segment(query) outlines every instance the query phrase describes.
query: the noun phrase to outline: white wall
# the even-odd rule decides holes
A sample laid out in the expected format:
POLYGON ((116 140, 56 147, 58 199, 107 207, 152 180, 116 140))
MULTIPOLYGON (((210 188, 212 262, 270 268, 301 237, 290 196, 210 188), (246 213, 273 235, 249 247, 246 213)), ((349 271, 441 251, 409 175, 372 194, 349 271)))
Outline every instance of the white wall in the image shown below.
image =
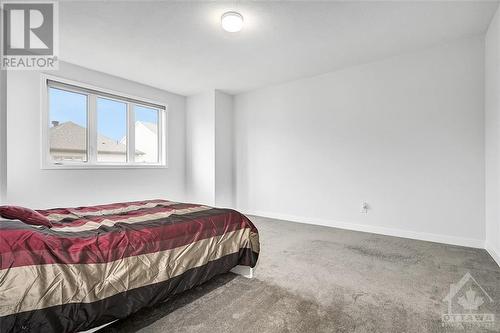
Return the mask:
POLYGON ((7 82, 7 196, 7 202, 37 208, 60 206, 82 205, 152 198, 165 198, 175 200, 185 200, 185 97, 70 64, 60 63, 60 71, 51 71, 50 74, 105 88, 159 101, 168 104, 168 159, 169 165, 167 169, 120 169, 98 170, 40 170, 40 136, 41 124, 40 119, 41 111, 40 98, 41 86, 40 73, 36 71, 12 71, 8 73, 7 82))
MULTIPOLYGON (((6 86, 7 74, 7 70, 0 70, 0 205, 4 202, 6 195, 6 166, 7 168, 6 161, 6 114, 7 90, 6 86)), ((3 24, 0 24, 0 36, 3 36, 3 24)))
POLYGON ((234 175, 233 170, 233 97, 220 91, 215 91, 215 151, 216 157, 215 168, 216 172, 215 179, 215 205, 221 207, 234 207, 234 202, 233 179, 234 175))
POLYGON ((232 142, 233 122, 233 100, 232 96, 216 90, 211 90, 187 97, 186 136, 186 189, 188 201, 221 207, 233 207, 233 146, 232 142))
POLYGON ((486 167, 486 247, 500 265, 500 11, 497 12, 491 23, 485 39, 485 79, 486 85, 485 98, 486 102, 485 107, 486 111, 485 120, 486 167))
POLYGON ((237 208, 247 212, 301 221, 445 242, 482 247, 484 242, 484 59, 483 38, 476 37, 418 52, 241 94, 235 97, 235 160, 237 208), (372 207, 367 214, 361 213, 361 204, 364 200, 372 207))
MULTIPOLYGON (((5 200, 6 192, 6 141, 6 124, 7 90, 6 82, 7 78, 7 72, 4 70, 0 70, 0 204, 5 200)), ((0 31, 1 34, 1 28, 0 31)))
POLYGON ((186 118, 186 182, 187 200, 191 202, 214 205, 215 201, 215 91, 211 90, 197 95, 187 97, 186 118))

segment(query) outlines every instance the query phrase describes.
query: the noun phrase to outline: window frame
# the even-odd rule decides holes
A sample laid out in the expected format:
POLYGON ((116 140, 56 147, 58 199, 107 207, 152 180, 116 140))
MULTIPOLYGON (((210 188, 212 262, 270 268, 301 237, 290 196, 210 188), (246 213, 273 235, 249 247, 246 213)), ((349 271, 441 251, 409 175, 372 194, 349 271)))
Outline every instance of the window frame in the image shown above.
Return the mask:
POLYGON ((111 90, 46 74, 41 74, 41 169, 133 169, 168 168, 168 151, 167 147, 168 123, 168 104, 111 90), (51 159, 49 140, 50 116, 49 93, 50 87, 87 96, 87 161, 55 161, 51 159), (127 157, 127 162, 97 162, 97 97, 125 103, 127 107, 127 147, 126 151, 127 157), (135 162, 133 152, 135 148, 135 128, 134 105, 138 105, 158 111, 158 161, 154 163, 142 162, 135 162))

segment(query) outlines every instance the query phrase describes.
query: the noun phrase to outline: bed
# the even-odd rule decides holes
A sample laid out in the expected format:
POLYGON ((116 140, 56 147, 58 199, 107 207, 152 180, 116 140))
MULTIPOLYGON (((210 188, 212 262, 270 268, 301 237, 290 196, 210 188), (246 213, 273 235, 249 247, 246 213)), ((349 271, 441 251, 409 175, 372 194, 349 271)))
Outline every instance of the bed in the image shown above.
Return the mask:
MULTIPOLYGON (((21 220, 0 221, 0 332, 74 332, 86 330, 126 317, 142 308, 162 302, 172 296, 202 283, 216 275, 227 272, 236 267, 255 267, 259 252, 259 242, 257 230, 250 220, 235 210, 214 208, 201 205, 181 203, 164 200, 148 200, 87 207, 65 208, 33 211, 22 216, 21 220)), ((3 217, 14 218, 6 213, 3 217)))

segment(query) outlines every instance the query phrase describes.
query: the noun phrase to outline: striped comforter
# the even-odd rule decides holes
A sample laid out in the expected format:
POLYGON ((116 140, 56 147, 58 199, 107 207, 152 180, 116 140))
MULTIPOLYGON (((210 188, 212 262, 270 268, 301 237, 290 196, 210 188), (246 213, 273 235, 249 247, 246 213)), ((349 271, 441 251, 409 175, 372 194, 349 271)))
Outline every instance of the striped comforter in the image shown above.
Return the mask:
POLYGON ((255 266, 259 251, 258 233, 254 225, 243 215, 233 210, 159 200, 144 201, 87 207, 43 210, 37 211, 51 220, 52 227, 28 225, 20 221, 0 221, 0 332, 72 332, 89 329, 128 315, 142 308, 165 300, 169 297, 206 281, 217 274, 226 272, 237 265, 255 266))

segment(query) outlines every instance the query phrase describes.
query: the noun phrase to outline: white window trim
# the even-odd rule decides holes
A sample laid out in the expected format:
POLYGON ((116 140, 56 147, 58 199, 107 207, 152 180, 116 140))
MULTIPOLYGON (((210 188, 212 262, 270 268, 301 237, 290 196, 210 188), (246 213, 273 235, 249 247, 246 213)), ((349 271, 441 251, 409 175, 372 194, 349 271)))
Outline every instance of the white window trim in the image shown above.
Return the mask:
MULTIPOLYGON (((129 94, 95 86, 47 74, 41 74, 41 169, 53 170, 58 169, 141 169, 168 168, 168 105, 164 103, 129 94), (164 110, 158 109, 159 122, 158 137, 158 163, 137 163, 131 161, 128 155, 127 162, 123 163, 113 163, 97 162, 95 158, 97 153, 96 148, 96 141, 97 133, 97 129, 95 125, 95 109, 91 113, 89 108, 94 108, 96 103, 91 103, 90 96, 96 96, 91 94, 87 94, 88 98, 87 103, 87 123, 94 122, 93 126, 88 126, 89 130, 87 138, 88 156, 88 162, 72 162, 68 161, 56 162, 51 160, 48 134, 49 128, 49 101, 48 94, 49 86, 47 80, 55 81, 60 83, 117 96, 142 102, 144 106, 148 107, 152 104, 162 106, 164 110)), ((132 102, 121 101, 127 103, 127 155, 134 150, 135 146, 134 138, 131 139, 131 134, 135 133, 135 121, 128 118, 134 114, 128 110, 134 106, 132 102)), ((85 94, 84 92, 74 89, 75 93, 85 94)), ((103 95, 103 98, 110 98, 103 95)))

